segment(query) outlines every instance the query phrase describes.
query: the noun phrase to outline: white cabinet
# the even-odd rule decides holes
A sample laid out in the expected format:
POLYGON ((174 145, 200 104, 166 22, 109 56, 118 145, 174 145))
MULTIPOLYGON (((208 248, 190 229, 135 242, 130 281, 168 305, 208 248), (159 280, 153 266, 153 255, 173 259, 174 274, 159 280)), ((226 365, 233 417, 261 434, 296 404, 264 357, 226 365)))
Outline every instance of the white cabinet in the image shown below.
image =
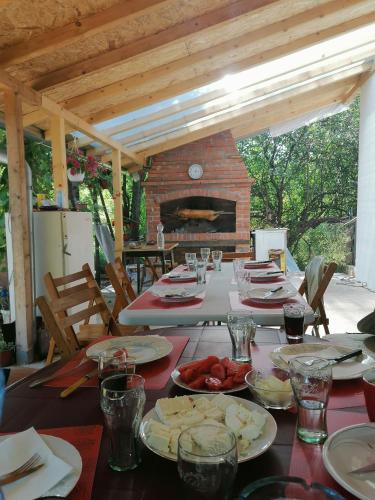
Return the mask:
MULTIPOLYGON (((34 299, 41 295, 47 295, 44 285, 43 278, 47 272, 51 272, 54 277, 58 277, 79 271, 84 263, 88 263, 94 271, 94 254, 92 213, 61 211, 41 211, 33 212, 32 223, 32 251, 33 273, 33 287, 34 299)), ((7 251, 9 286, 12 320, 14 320, 14 292, 11 232, 10 219, 7 213, 6 221, 7 235, 7 251)))
POLYGON ((287 244, 287 228, 276 228, 274 229, 269 229, 255 230, 255 251, 257 260, 264 260, 268 259, 268 253, 270 249, 282 249, 286 254, 287 244))

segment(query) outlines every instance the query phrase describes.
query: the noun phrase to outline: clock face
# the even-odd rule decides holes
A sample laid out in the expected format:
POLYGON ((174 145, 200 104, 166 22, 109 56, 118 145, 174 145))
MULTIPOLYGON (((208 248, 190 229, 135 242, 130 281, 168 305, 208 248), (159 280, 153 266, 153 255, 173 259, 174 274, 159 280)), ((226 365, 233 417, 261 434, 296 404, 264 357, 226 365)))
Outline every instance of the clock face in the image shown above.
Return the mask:
POLYGON ((197 164, 191 164, 188 170, 189 177, 193 179, 198 179, 202 177, 203 173, 203 169, 201 165, 197 164))

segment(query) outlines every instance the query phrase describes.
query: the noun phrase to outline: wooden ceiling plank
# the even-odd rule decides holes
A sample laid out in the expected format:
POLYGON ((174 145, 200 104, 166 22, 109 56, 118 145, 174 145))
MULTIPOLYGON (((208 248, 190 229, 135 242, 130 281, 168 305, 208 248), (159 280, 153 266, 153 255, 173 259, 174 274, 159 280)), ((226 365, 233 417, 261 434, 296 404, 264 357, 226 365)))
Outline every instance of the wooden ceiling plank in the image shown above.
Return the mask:
POLYGON ((216 25, 235 18, 259 8, 261 8, 277 1, 278 0, 240 0, 230 5, 223 7, 196 17, 140 39, 113 50, 108 51, 86 60, 69 65, 42 76, 30 82, 33 87, 39 90, 50 88, 60 84, 100 70, 107 69, 125 61, 130 58, 173 42, 216 25))
MULTIPOLYGON (((375 11, 373 13, 354 18, 339 25, 315 32, 293 41, 285 44, 281 44, 263 52, 248 57, 236 62, 230 62, 229 65, 224 57, 223 59, 224 63, 222 67, 210 71, 209 68, 203 74, 191 79, 187 79, 157 90, 150 94, 123 101, 113 106, 109 106, 103 109, 89 115, 84 115, 85 119, 91 123, 98 123, 135 110, 148 105, 156 103, 161 101, 192 90, 221 78, 227 74, 237 72, 248 69, 257 64, 265 63, 316 43, 321 42, 333 37, 344 33, 370 24, 375 22, 375 11)), ((77 106, 80 103, 79 99, 75 98, 77 106)), ((68 107, 70 100, 67 101, 68 107)))
POLYGON ((156 6, 167 0, 138 0, 136 1, 122 1, 100 12, 98 12, 85 18, 78 18, 67 25, 53 29, 34 37, 29 40, 4 49, 0 51, 0 68, 5 68, 28 60, 56 50, 70 44, 75 43, 85 37, 93 36, 100 32, 113 29, 123 24, 125 18, 156 6))
POLYGON ((141 149, 142 145, 139 145, 137 150, 146 156, 151 156, 158 153, 198 139, 231 128, 237 124, 238 120, 241 116, 251 116, 263 109, 270 109, 280 103, 284 103, 286 110, 290 106, 292 102, 302 95, 307 99, 309 94, 315 91, 320 92, 323 94, 325 90, 335 88, 343 89, 347 86, 352 85, 354 81, 353 76, 346 79, 335 81, 330 81, 325 87, 320 81, 320 85, 315 85, 311 84, 302 90, 300 88, 298 93, 289 91, 281 95, 277 95, 273 98, 260 105, 255 105, 244 108, 240 111, 226 113, 226 116, 218 120, 213 120, 209 121, 204 124, 200 123, 193 126, 188 127, 184 130, 180 130, 163 137, 162 141, 151 141, 148 146, 141 149))

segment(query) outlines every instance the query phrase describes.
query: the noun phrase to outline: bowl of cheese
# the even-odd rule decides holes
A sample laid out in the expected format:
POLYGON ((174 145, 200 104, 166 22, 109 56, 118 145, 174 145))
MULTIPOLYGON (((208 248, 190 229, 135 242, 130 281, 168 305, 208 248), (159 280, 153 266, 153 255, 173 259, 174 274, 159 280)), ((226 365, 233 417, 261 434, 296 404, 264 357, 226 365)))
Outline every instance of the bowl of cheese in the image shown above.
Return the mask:
POLYGON ((292 406, 294 402, 293 393, 289 378, 286 378, 284 373, 284 379, 280 378, 274 373, 254 369, 250 372, 246 374, 245 381, 255 400, 264 407, 270 409, 286 409, 292 406))

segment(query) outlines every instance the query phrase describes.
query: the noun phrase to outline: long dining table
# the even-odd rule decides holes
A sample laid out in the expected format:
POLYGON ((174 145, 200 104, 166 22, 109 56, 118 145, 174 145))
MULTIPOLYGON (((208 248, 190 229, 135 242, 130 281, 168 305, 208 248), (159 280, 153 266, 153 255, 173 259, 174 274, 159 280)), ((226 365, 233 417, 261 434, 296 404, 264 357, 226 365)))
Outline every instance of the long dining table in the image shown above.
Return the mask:
MULTIPOLYGON (((207 281, 200 303, 192 304, 162 304, 153 295, 154 288, 162 285, 170 287, 191 286, 195 283, 186 283, 172 282, 167 276, 163 277, 149 289, 144 292, 119 314, 119 323, 126 325, 143 325, 162 326, 193 325, 199 322, 225 322, 228 311, 241 308, 251 310, 254 320, 258 325, 267 326, 281 326, 283 322, 283 310, 281 305, 277 307, 260 305, 249 307, 239 304, 237 284, 234 279, 233 264, 228 262, 223 262, 221 271, 207 270, 207 281)), ((293 285, 288 281, 287 277, 282 277, 278 282, 263 284, 251 284, 255 288, 263 288, 271 290, 278 286, 287 285, 296 292, 295 300, 305 305, 305 325, 312 324, 315 318, 314 313, 304 298, 299 295, 293 285)), ((273 264, 261 271, 267 270, 275 271, 280 270, 273 264)), ((179 270, 183 271, 185 266, 179 266, 179 270)))
MULTIPOLYGON (((103 426, 104 422, 99 402, 99 387, 82 387, 65 399, 59 397, 62 388, 41 386, 36 388, 29 388, 30 381, 49 375, 62 368, 63 362, 59 361, 8 388, 6 392, 4 413, 1 428, 2 433, 18 432, 33 426, 37 429, 47 429, 53 434, 55 428, 65 428, 73 426, 80 426, 80 437, 84 444, 87 429, 91 426, 103 426)), ((109 452, 109 438, 104 429, 100 444, 98 457, 92 457, 88 465, 95 474, 92 489, 74 499, 112 500, 122 498, 129 500, 165 500, 182 498, 182 485, 178 475, 176 463, 162 458, 145 448, 142 455, 142 463, 135 470, 121 473, 111 470, 107 463, 109 452)), ((288 475, 300 467, 298 475, 305 478, 310 482, 318 479, 310 476, 320 472, 324 481, 328 480, 319 461, 321 446, 305 445, 315 453, 312 461, 316 471, 308 470, 311 464, 301 468, 299 458, 293 460, 295 445, 296 414, 290 411, 270 410, 277 423, 277 436, 271 447, 258 457, 239 465, 234 487, 233 498, 237 496, 244 487, 256 479, 274 475, 288 475)), ((195 327, 165 328, 153 330, 152 334, 163 335, 170 339, 181 337, 188 337, 188 341, 176 363, 180 363, 204 357, 208 355, 231 356, 231 344, 226 326, 197 326, 195 327)), ((367 414, 362 399, 360 381, 346 381, 345 387, 336 383, 336 394, 333 398, 334 408, 331 412, 330 421, 337 420, 337 413, 349 411, 354 415, 354 423, 367 421, 367 414)), ((270 364, 268 353, 276 347, 287 342, 283 330, 272 328, 258 328, 252 349, 253 367, 258 368, 270 364)), ((158 398, 190 394, 174 384, 170 378, 162 389, 153 390, 147 389, 145 412, 153 408, 158 398)), ((248 389, 233 394, 241 398, 252 399, 248 389)), ((306 335, 304 342, 317 342, 316 338, 306 335)), ((347 498, 353 498, 342 491, 336 483, 333 485, 347 498)), ((86 440, 90 441, 89 433, 86 440)))

